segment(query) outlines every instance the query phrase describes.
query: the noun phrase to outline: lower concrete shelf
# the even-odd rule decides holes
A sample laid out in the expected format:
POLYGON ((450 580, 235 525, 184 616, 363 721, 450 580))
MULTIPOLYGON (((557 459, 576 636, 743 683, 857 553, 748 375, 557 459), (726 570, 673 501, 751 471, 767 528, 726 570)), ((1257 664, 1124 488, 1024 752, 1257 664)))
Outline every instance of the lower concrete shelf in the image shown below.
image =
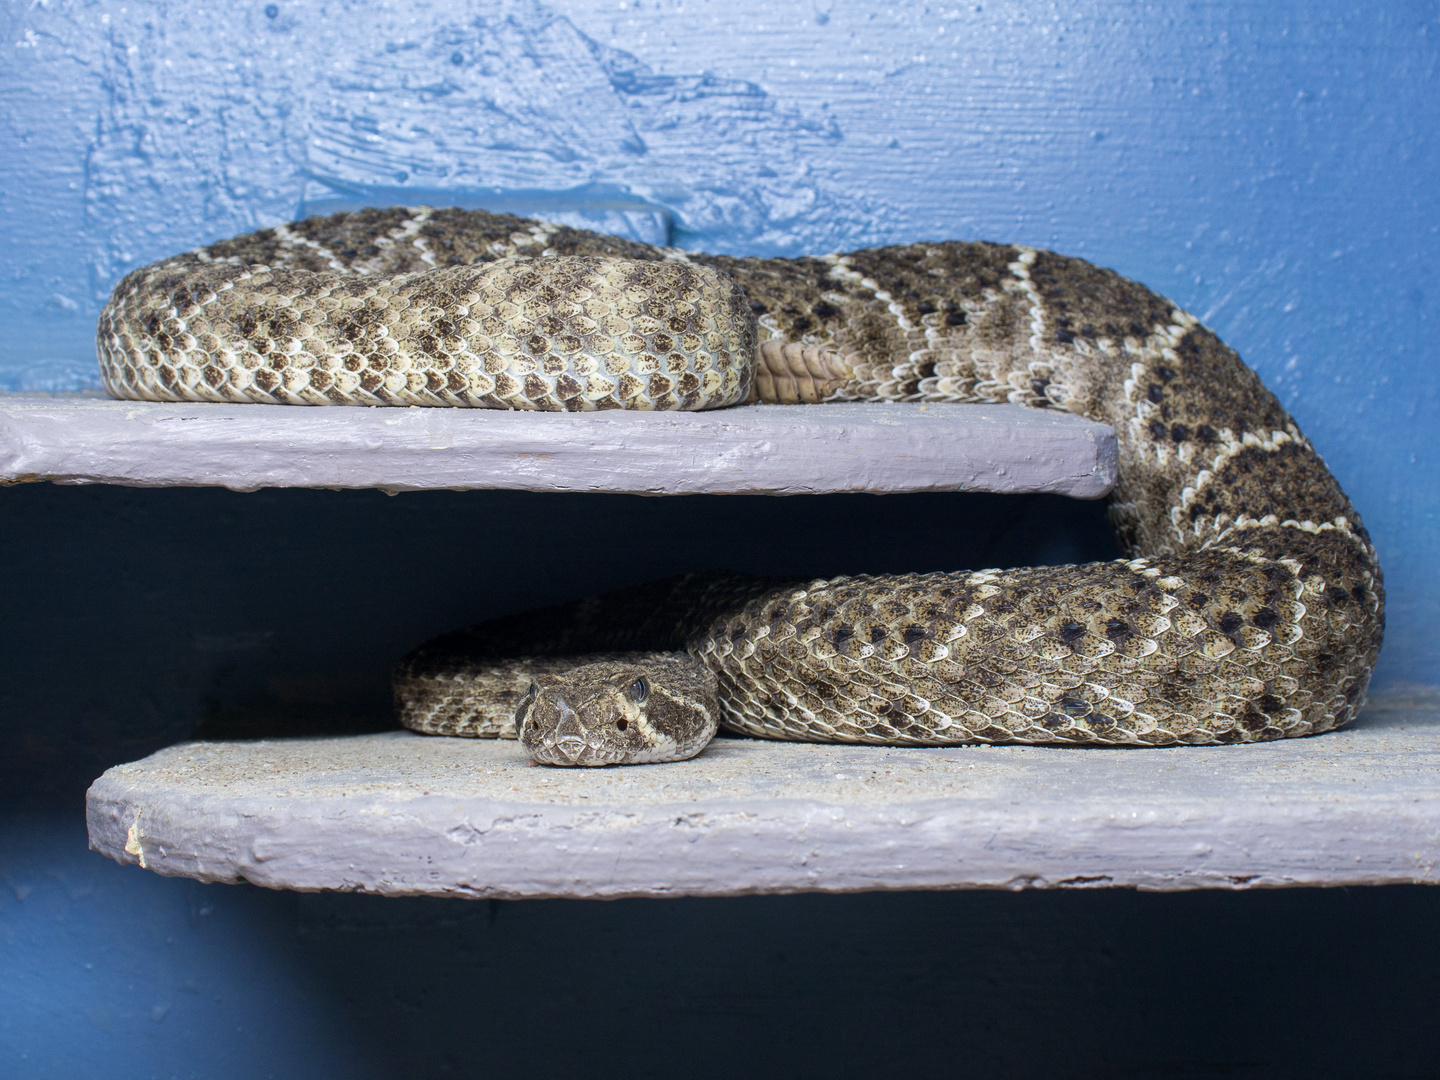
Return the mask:
POLYGON ((830 746, 722 739, 689 763, 589 770, 530 767, 519 744, 389 733, 333 738, 185 743, 107 772, 88 791, 91 848, 162 874, 287 889, 472 897, 620 897, 942 888, 1136 887, 1155 890, 1440 882, 1440 698, 1376 700, 1351 729, 1316 737, 1250 746, 1131 750, 995 747, 924 749, 830 746))

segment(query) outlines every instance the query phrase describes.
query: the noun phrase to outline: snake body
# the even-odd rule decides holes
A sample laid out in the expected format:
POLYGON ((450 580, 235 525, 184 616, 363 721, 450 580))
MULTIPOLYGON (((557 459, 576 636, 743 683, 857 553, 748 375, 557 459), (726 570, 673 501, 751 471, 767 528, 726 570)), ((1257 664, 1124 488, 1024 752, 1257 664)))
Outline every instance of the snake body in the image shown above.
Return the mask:
MULTIPOLYGON (((1384 585, 1372 543, 1349 500, 1290 416, 1239 356, 1185 311, 1117 273, 1044 250, 979 242, 918 243, 815 258, 761 259, 687 253, 483 211, 404 209, 359 211, 262 230, 135 271, 121 282, 99 320, 98 341, 104 383, 114 396, 164 400, 574 409, 719 407, 747 400, 798 403, 837 401, 1007 402, 1068 410, 1117 429, 1120 472, 1109 510, 1127 559, 1089 565, 778 582, 698 576, 553 610, 526 626, 504 620, 429 643, 400 664, 395 683, 402 721, 420 730, 459 734, 508 734, 515 710, 531 750, 553 735, 565 694, 540 685, 514 657, 565 649, 624 666, 614 649, 685 649, 714 678, 721 724, 771 738, 928 745, 979 741, 1143 745, 1249 742, 1326 731, 1351 721, 1361 706, 1383 634, 1384 585), (482 698, 490 662, 501 664, 498 698, 482 698)), ((637 668, 606 668, 612 686, 588 760, 637 760, 611 743, 637 668)), ((625 731, 648 727, 647 753, 667 734, 630 711, 625 731)))

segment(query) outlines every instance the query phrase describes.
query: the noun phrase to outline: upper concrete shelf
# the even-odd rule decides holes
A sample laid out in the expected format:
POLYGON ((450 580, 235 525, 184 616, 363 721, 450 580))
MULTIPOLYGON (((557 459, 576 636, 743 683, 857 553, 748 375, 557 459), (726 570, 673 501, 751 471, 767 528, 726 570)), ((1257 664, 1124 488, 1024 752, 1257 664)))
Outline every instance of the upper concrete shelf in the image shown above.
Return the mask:
POLYGON ((1134 750, 1004 746, 910 749, 718 739, 692 762, 601 769, 532 768, 518 743, 390 733, 344 737, 182 744, 107 771, 87 793, 90 847, 164 875, 292 889, 471 897, 582 897, 716 895, 880 889, 1128 886, 1154 890, 1440 882, 1440 716, 1434 697, 1375 701, 1352 728, 1320 736, 1253 745, 1134 750))
POLYGON ((1103 497, 1115 484, 1117 450, 1114 430, 1068 414, 1016 406, 873 404, 741 407, 700 413, 611 412, 562 414, 431 408, 309 408, 288 406, 152 403, 87 397, 0 394, 0 483, 39 481, 157 486, 380 488, 388 491, 491 488, 647 494, 980 491, 1011 493, 1048 492, 1083 498, 1103 497))

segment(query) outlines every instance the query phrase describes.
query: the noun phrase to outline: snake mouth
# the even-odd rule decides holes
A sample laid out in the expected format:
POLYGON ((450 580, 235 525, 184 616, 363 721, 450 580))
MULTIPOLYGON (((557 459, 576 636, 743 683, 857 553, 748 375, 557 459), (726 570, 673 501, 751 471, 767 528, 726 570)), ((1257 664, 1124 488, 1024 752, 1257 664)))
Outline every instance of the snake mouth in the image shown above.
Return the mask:
POLYGON ((605 748, 593 745, 584 739, 574 735, 567 735, 559 739, 545 740, 533 750, 534 759, 542 764, 566 767, 575 766, 586 767, 601 766, 619 763, 615 756, 606 752, 605 748))
POLYGON ((557 741, 555 745, 555 750, 573 762, 577 762, 590 748, 589 744, 581 738, 570 736, 557 741))

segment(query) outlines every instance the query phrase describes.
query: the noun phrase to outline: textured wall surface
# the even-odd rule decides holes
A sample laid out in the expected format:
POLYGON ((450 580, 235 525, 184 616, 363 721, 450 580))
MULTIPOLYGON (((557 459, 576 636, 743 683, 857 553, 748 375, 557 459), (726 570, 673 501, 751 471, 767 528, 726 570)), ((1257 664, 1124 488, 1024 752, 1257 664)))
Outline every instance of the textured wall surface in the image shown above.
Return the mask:
POLYGON ((1379 683, 1440 681, 1436 417, 1440 404, 1440 272, 1432 253, 1440 239, 1440 10, 1434 2, 1145 4, 1000 2, 884 6, 853 0, 773 5, 754 0, 575 0, 547 5, 503 0, 405 0, 199 4, 137 0, 38 0, 0 10, 0 389, 61 389, 95 385, 91 331, 99 305, 125 270, 177 250, 296 216, 360 203, 429 202, 513 210, 695 248, 750 253, 810 253, 923 238, 1011 239, 1085 256, 1153 286, 1208 322, 1261 372, 1329 460, 1379 542, 1393 600, 1379 683))
MULTIPOLYGON (((701 565, 804 574, 1068 560, 1113 554, 1095 504, 993 496, 636 499, 515 493, 213 492, 28 486, 0 495, 0 1074, 43 1077, 556 1075, 930 1075, 1434 1076, 1440 890, 1289 891, 1225 896, 918 894, 659 902, 473 904, 293 895, 156 878, 84 851, 80 794, 103 769, 185 737, 384 727, 387 664, 426 635, 488 614, 701 565), (575 537, 623 544, 632 556, 597 572, 569 558, 575 537), (643 1045, 624 1026, 658 1006, 666 1023, 643 1045), (266 571, 243 590, 226 577, 237 564, 266 571), (762 550, 748 538, 762 528, 790 542, 762 550)), ((0 7, 0 391, 94 387, 93 319, 120 274, 179 249, 317 211, 396 202, 485 206, 719 252, 798 254, 925 238, 1009 239, 1081 255, 1150 284, 1208 322, 1262 373, 1329 461, 1377 539, 1390 588, 1390 626, 1376 688, 1440 683, 1439 451, 1440 5, 1428 2, 970 3, 726 0, 238 0, 15 0, 0 7)))

